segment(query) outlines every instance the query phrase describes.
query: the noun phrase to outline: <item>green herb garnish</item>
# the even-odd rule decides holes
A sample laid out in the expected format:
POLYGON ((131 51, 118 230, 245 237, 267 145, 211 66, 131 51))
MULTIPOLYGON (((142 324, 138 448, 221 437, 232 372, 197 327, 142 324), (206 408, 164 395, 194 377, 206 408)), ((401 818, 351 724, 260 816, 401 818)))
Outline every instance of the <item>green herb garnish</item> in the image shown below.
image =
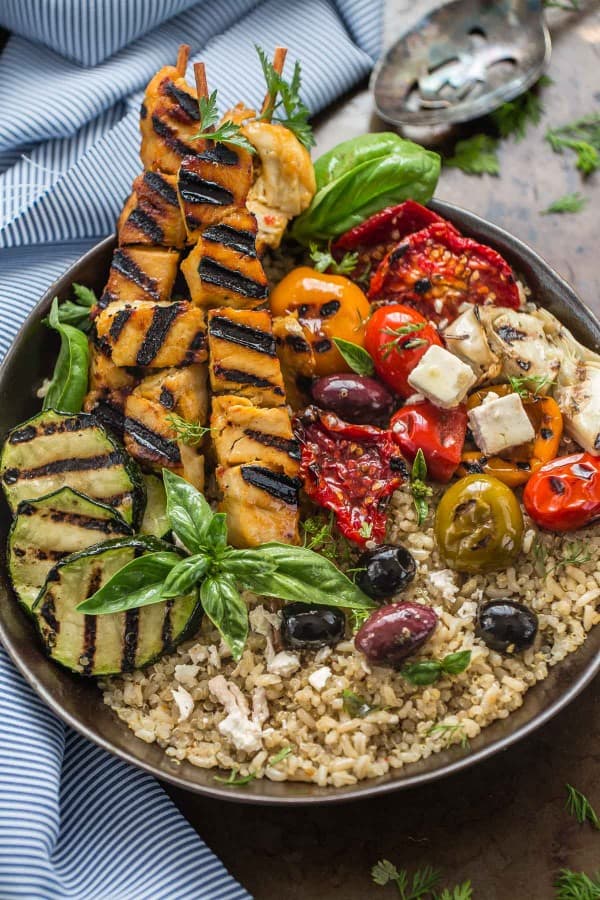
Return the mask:
POLYGON ((551 85, 553 81, 546 76, 542 76, 533 88, 511 101, 506 102, 490 115, 501 137, 505 138, 512 136, 518 141, 523 140, 529 124, 538 125, 543 113, 543 106, 538 93, 539 89, 551 85))
POLYGON ((354 718, 364 718, 371 712, 381 710, 380 706, 369 704, 366 700, 349 689, 345 689, 342 693, 344 711, 354 718))
POLYGON ((352 370, 358 374, 364 376, 372 376, 375 370, 373 360, 365 348, 352 342, 339 338, 334 338, 334 343, 345 361, 352 370))
POLYGON ((227 779, 217 775, 213 775, 213 780, 221 784, 229 786, 242 786, 246 785, 257 777, 253 774, 249 774, 244 776, 238 776, 239 769, 235 768, 231 770, 231 771, 227 779))
POLYGON ((554 151, 562 154, 565 149, 572 149, 576 154, 576 166, 586 178, 600 167, 600 111, 586 116, 564 126, 547 130, 546 139, 554 151))
POLYGON ((310 253, 310 257, 314 264, 314 268, 319 272, 329 271, 334 274, 339 275, 347 275, 354 271, 358 263, 358 253, 346 252, 339 262, 335 260, 331 252, 330 244, 326 250, 320 249, 316 242, 311 241, 309 245, 310 253))
POLYGON ((594 878, 590 878, 587 874, 566 869, 562 869, 559 874, 555 882, 556 893, 555 900, 600 900, 600 873, 596 874, 594 878))
POLYGON ((499 143, 497 139, 485 134, 477 134, 456 143, 453 156, 443 159, 443 165, 460 169, 467 174, 480 175, 484 174, 499 175, 500 169, 497 152, 499 143))
POLYGON ((401 351, 415 349, 428 343, 425 339, 419 338, 415 338, 404 342, 403 339, 408 335, 417 333, 424 329, 427 323, 411 323, 397 328, 385 327, 380 333, 392 336, 393 340, 383 343, 383 356, 386 360, 393 350, 401 351))
POLYGON ((259 118, 284 126, 294 133, 297 139, 308 149, 315 145, 313 130, 309 123, 310 112, 300 97, 301 83, 301 64, 296 60, 291 80, 289 82, 279 73, 275 69, 262 48, 255 46, 260 60, 270 100, 266 109, 259 118))
POLYGON ((384 886, 390 883, 394 883, 398 890, 401 900, 420 900, 431 894, 439 883, 441 876, 438 871, 429 866, 415 872, 410 882, 408 870, 399 870, 386 858, 376 863, 371 872, 372 879, 377 885, 384 886))
POLYGON ((276 765, 282 761, 293 752, 293 748, 288 746, 288 747, 283 748, 269 759, 269 765, 276 765))
POLYGON ((569 784, 566 785, 567 796, 566 807, 569 813, 581 824, 588 822, 594 829, 600 830, 600 820, 594 809, 586 797, 572 786, 569 784))
POLYGON ((462 723, 445 723, 441 722, 432 726, 426 733, 427 736, 440 736, 444 737, 447 743, 455 743, 455 738, 459 738, 456 742, 465 750, 469 748, 469 740, 465 732, 462 723))
POLYGON ((60 349, 55 364, 53 374, 43 400, 43 410, 52 409, 65 413, 77 413, 81 411, 88 385, 89 356, 90 354, 88 340, 83 331, 73 325, 65 324, 60 320, 58 300, 55 296, 46 324, 60 335, 60 349))
POLYGON ((554 384, 554 380, 550 376, 544 375, 533 375, 531 376, 509 376, 509 382, 513 392, 517 393, 522 398, 526 398, 531 395, 538 396, 543 388, 554 384))
POLYGON ((570 543, 565 545, 566 554, 558 561, 551 571, 558 572, 560 569, 570 565, 578 566, 590 561, 592 558, 591 554, 586 550, 584 543, 579 541, 570 543))
POLYGON ((551 203, 547 208, 541 211, 542 215, 553 214, 578 213, 584 208, 588 200, 578 192, 567 194, 551 203))
POLYGON ((567 12, 579 11, 580 7, 580 3, 579 0, 543 0, 543 6, 546 8, 556 8, 567 12))
POLYGON ((471 659, 471 650, 454 652, 440 660, 434 659, 425 659, 405 666, 399 671, 411 684, 421 686, 430 685, 438 681, 443 674, 456 675, 465 671, 469 666, 471 659))
POLYGON ((238 550, 228 545, 226 516, 213 511, 202 494, 187 481, 168 470, 162 469, 167 501, 167 515, 172 532, 190 555, 183 558, 176 552, 151 552, 133 560, 116 573, 94 594, 77 605, 79 611, 95 615, 119 612, 185 595, 199 588, 204 612, 219 631, 236 660, 240 658, 248 635, 248 609, 239 591, 245 588, 259 594, 293 602, 311 602, 348 609, 370 610, 376 605, 344 574, 329 560, 306 548, 271 542, 253 548, 238 550))
POLYGON ((211 428, 194 422, 189 421, 174 413, 167 415, 167 422, 175 432, 177 440, 189 446, 196 446, 200 444, 206 434, 211 432, 211 428))
POLYGON ((369 618, 371 611, 363 610, 351 610, 349 616, 352 633, 355 634, 361 628, 365 621, 369 618))
POLYGON ((426 519, 429 511, 428 499, 432 496, 433 492, 432 488, 426 484, 427 472, 427 464, 422 449, 419 448, 412 465, 410 477, 410 487, 414 504, 417 514, 417 525, 422 525, 426 519))
POLYGON ((200 114, 200 124, 199 131, 191 137, 195 140, 211 140, 217 143, 227 143, 241 148, 252 154, 256 152, 253 146, 242 133, 239 125, 230 120, 226 120, 216 127, 219 117, 217 106, 217 91, 215 90, 207 97, 199 97, 198 102, 200 114))
MULTIPOLYGON (((90 317, 90 310, 98 302, 95 292, 91 289, 83 285, 73 282, 72 287, 77 302, 70 300, 65 301, 58 306, 58 321, 62 324, 70 325, 86 333, 91 330, 92 324, 90 317)), ((45 318, 43 324, 49 324, 48 318, 45 318)))

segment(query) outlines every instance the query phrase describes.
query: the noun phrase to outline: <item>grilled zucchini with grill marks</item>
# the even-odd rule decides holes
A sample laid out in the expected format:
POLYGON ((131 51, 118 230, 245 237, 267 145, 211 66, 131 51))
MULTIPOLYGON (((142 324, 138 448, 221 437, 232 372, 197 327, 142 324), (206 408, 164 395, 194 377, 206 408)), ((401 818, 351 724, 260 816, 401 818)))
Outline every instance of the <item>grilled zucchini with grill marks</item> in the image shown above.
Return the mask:
POLYGON ((108 304, 120 301, 161 301, 170 299, 178 268, 179 255, 177 251, 155 247, 120 247, 114 251, 107 283, 98 305, 100 309, 105 308, 108 304))
POLYGON ((8 545, 8 569, 14 589, 22 604, 30 611, 51 568, 60 560, 72 553, 81 550, 112 537, 131 535, 132 529, 114 509, 94 501, 68 487, 64 487, 51 494, 35 500, 25 500, 20 502, 9 534, 8 545))
POLYGON ((140 153, 144 169, 173 174, 177 173, 183 157, 196 154, 202 145, 200 141, 195 141, 193 137, 199 130, 200 116, 196 91, 190 87, 175 67, 167 66, 161 69, 148 84, 140 114, 140 126, 142 137, 140 153))
POLYGON ((218 467, 216 471, 218 485, 224 496, 218 508, 227 514, 228 537, 233 546, 250 547, 271 541, 295 544, 299 543, 298 524, 298 496, 300 480, 258 465, 243 465, 229 468, 218 467))
POLYGON ((272 333, 270 314, 264 311, 236 310, 222 308, 208 312, 208 341, 210 353, 209 371, 212 390, 215 394, 234 394, 248 399, 258 407, 275 407, 285 404, 285 392, 274 338, 272 333))
POLYGON ((186 301, 176 301, 168 303, 152 303, 140 301, 135 303, 115 303, 100 312, 95 320, 95 328, 98 346, 112 361, 116 366, 141 366, 155 368, 164 368, 174 366, 185 366, 204 361, 207 357, 205 320, 203 311, 186 301))
POLYGON ((108 541, 69 556, 57 563, 50 571, 33 609, 44 644, 51 658, 70 669, 84 675, 110 675, 148 665, 162 654, 171 650, 194 631, 200 619, 201 609, 197 593, 184 597, 130 610, 126 612, 94 616, 77 612, 76 605, 92 595, 121 568, 133 559, 149 551, 177 552, 172 545, 145 536, 141 538, 130 537, 108 541))
POLYGON ((167 505, 166 494, 162 478, 152 474, 147 474, 143 476, 146 489, 146 504, 140 529, 140 533, 154 536, 163 539, 167 539, 171 532, 170 522, 167 513, 167 505))
POLYGON ((212 224, 221 222, 226 215, 237 209, 244 209, 247 195, 252 182, 252 158, 250 153, 238 147, 223 143, 204 142, 204 147, 198 140, 196 153, 183 159, 178 174, 178 188, 180 203, 189 242, 193 242, 199 237, 202 230, 212 224))
POLYGON ((245 211, 237 211, 224 221, 206 228, 193 250, 182 264, 181 268, 188 285, 192 302, 203 307, 227 306, 237 308, 251 308, 263 305, 268 296, 268 283, 262 264, 257 257, 255 245, 256 222, 253 216, 245 211))
POLYGON ((137 465, 91 414, 72 415, 46 410, 12 430, 5 441, 0 460, 0 477, 7 500, 14 513, 22 500, 37 499, 67 486, 117 510, 127 522, 137 527, 143 512, 145 500, 144 485, 137 465))
POLYGON ((250 463, 259 464, 292 477, 298 475, 300 455, 299 444, 294 438, 286 406, 270 409, 258 408, 244 398, 226 395, 212 399, 211 432, 218 462, 223 466, 233 466, 250 463))
POLYGON ((121 246, 131 244, 149 244, 181 249, 185 243, 186 233, 177 193, 177 176, 151 171, 147 171, 134 180, 132 194, 126 202, 118 222, 118 239, 121 246))

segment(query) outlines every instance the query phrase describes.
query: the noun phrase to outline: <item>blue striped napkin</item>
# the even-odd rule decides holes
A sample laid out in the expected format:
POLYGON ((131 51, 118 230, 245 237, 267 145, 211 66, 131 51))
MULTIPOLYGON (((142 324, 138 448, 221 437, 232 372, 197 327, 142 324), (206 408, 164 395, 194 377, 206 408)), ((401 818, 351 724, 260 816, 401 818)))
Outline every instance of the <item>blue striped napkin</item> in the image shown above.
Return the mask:
MULTIPOLYGON (((383 0, 219 0, 5 0, 1 0, 0 24, 14 31, 0 57, 0 359, 4 355, 27 313, 55 278, 99 239, 112 231, 121 206, 140 167, 138 118, 143 86, 162 65, 172 64, 182 41, 192 46, 191 64, 200 59, 206 62, 210 88, 218 88, 223 110, 239 100, 258 105, 265 90, 253 46, 287 45, 290 69, 295 59, 303 61, 304 99, 315 114, 366 76, 380 48, 383 0)), ((230 900, 249 897, 196 835, 152 778, 111 757, 65 727, 32 692, 0 648, 0 899, 57 900, 230 900)))

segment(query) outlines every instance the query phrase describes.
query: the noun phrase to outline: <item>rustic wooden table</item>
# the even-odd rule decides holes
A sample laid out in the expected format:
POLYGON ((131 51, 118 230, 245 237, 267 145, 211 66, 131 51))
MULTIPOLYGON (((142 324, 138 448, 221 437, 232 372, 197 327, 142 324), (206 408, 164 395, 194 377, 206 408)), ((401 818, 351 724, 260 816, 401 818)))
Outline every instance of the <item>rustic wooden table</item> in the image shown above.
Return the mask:
MULTIPOLYGON (((452 883, 471 878, 476 900, 550 900, 554 895, 552 884, 555 872, 563 866, 592 873, 600 869, 600 835, 588 827, 580 827, 564 812, 565 782, 573 783, 600 806, 600 692, 597 681, 569 708, 536 735, 470 771, 423 788, 344 806, 291 810, 230 806, 170 789, 171 796, 206 841, 258 900, 360 900, 395 896, 393 887, 379 888, 370 881, 370 867, 383 856, 409 867, 430 864, 440 867, 452 883)), ((600 225, 600 180, 596 174, 583 186, 570 157, 554 155, 543 139, 545 129, 589 112, 600 102, 600 13, 597 5, 578 15, 552 14, 553 52, 549 72, 555 83, 543 91, 545 114, 539 126, 530 128, 523 142, 505 141, 500 151, 501 177, 469 177, 454 169, 443 172, 437 196, 473 210, 508 229, 534 247, 571 282, 585 301, 600 314, 600 267, 597 256, 600 225), (590 198, 586 209, 577 215, 542 216, 537 212, 559 196, 580 189, 590 198)), ((373 115, 371 98, 365 87, 347 98, 318 122, 318 153, 345 137, 388 127, 373 115)), ((386 34, 396 34, 410 0, 387 0, 386 34)))

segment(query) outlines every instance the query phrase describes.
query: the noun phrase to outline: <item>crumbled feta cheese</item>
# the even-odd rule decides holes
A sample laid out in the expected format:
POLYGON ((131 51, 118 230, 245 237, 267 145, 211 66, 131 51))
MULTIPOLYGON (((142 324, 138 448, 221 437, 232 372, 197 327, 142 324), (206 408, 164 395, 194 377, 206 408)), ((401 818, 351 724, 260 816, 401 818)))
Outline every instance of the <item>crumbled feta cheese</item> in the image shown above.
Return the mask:
POLYGON ((187 720, 191 714, 194 708, 194 700, 185 688, 180 686, 176 689, 172 689, 171 692, 174 700, 178 708, 179 712, 178 722, 180 723, 187 720))
POLYGON ((469 411, 468 418, 475 442, 485 455, 490 456, 496 455, 509 448, 523 444, 535 438, 535 431, 525 410, 521 399, 517 393, 511 393, 504 396, 493 399, 469 411))
POLYGON ((190 658, 194 664, 204 662, 207 658, 208 653, 206 647, 202 644, 198 643, 194 645, 187 651, 190 658))
POLYGON ((286 651, 282 651, 267 659, 267 671, 272 674, 280 675, 282 677, 288 677, 300 668, 301 663, 297 654, 286 651))
POLYGON ((181 684, 187 685, 189 687, 195 687, 196 679, 200 667, 197 665, 181 664, 175 666, 174 675, 176 680, 181 684))
POLYGON ((324 646, 316 653, 315 658, 315 662, 318 666, 322 663, 332 655, 332 648, 328 646, 324 646))
POLYGON ((434 404, 444 408, 451 408, 460 404, 465 397, 470 387, 474 385, 477 379, 470 366, 463 362, 444 348, 433 345, 426 352, 408 377, 408 383, 417 391, 421 393, 434 404))
POLYGON ((281 613, 273 613, 268 610, 262 605, 258 605, 249 612, 250 627, 256 633, 265 636, 269 636, 273 629, 279 628, 281 620, 281 613))
POLYGON ((216 645, 209 645, 208 650, 208 661, 209 665, 217 669, 221 668, 221 661, 218 650, 216 645))
POLYGON ((252 696, 252 721, 257 725, 262 727, 269 717, 269 711, 265 687, 259 686, 254 689, 252 696))
POLYGON ((428 579, 434 591, 442 597, 444 601, 453 602, 455 595, 459 592, 459 587, 455 584, 453 571, 449 569, 441 570, 428 573, 428 579))
POLYGON ((254 753, 259 751, 262 747, 262 732, 260 726, 241 714, 238 710, 233 710, 218 725, 218 731, 234 745, 237 749, 247 753, 254 753))
POLYGON ((322 691, 332 674, 331 670, 329 666, 324 666, 311 673, 308 677, 308 682, 317 691, 322 691))

